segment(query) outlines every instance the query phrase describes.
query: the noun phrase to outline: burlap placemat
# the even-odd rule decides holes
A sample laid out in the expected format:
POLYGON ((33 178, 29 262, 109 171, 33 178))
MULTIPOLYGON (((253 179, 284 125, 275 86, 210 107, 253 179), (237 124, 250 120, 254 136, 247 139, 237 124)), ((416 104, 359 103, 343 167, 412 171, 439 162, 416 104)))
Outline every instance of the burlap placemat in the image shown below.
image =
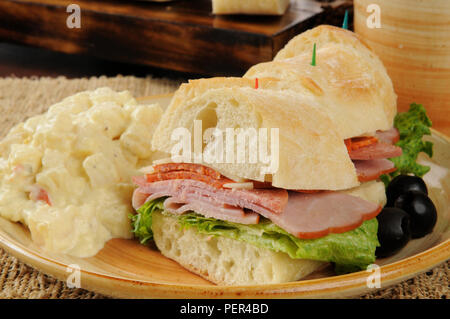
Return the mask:
MULTIPOLYGON (((129 90, 136 96, 145 96, 157 94, 168 93, 175 90, 181 81, 164 79, 125 77, 119 77, 112 78, 101 77, 97 78, 68 80, 62 77, 54 79, 44 78, 28 79, 8 78, 0 79, 0 138, 4 136, 13 125, 33 115, 43 112, 52 104, 74 93, 104 86, 108 86, 116 90, 129 90)), ((66 284, 24 264, 0 249, 0 298, 106 298, 99 294, 81 289, 69 289, 66 284)), ((450 296, 449 289, 449 260, 446 263, 414 278, 391 287, 362 297, 362 298, 446 298, 450 296)))

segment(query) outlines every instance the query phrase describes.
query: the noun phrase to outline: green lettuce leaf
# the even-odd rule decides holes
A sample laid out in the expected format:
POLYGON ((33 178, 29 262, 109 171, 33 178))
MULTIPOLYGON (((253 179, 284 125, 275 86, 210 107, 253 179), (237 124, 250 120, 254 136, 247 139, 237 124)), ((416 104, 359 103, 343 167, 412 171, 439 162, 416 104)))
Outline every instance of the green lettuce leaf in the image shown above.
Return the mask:
MULTIPOLYGON (((364 269, 375 260, 375 249, 379 245, 377 235, 378 224, 376 219, 368 220, 356 229, 340 234, 332 234, 316 239, 299 239, 288 233, 265 218, 257 225, 245 225, 209 218, 193 213, 188 213, 180 216, 170 216, 177 218, 182 228, 194 228, 200 233, 215 236, 223 236, 252 244, 256 246, 286 253, 292 258, 310 259, 336 263, 336 269, 339 273, 364 269)), ((133 218, 134 234, 144 243, 150 238, 148 234, 151 234, 151 214, 157 210, 167 215, 171 215, 163 210, 163 200, 159 199, 147 203, 139 209, 138 214, 143 216, 133 218)))
POLYGON ((352 270, 363 269, 375 261, 375 249, 379 245, 377 235, 378 224, 376 218, 365 222, 359 227, 355 229, 344 233, 336 234, 332 234, 316 239, 300 239, 288 233, 273 223, 266 219, 255 225, 246 225, 223 221, 205 217, 199 215, 194 213, 182 214, 178 219, 183 228, 194 227, 199 233, 217 236, 223 236, 252 244, 256 246, 286 253, 293 259, 308 259, 332 262, 336 264, 339 269, 343 270, 351 268, 352 270))
POLYGON ((430 167, 418 164, 416 161, 419 153, 424 152, 431 158, 433 154, 433 143, 421 140, 424 135, 431 135, 430 128, 432 124, 431 120, 427 116, 425 108, 421 104, 412 103, 410 107, 409 111, 400 113, 397 114, 394 120, 394 125, 398 130, 400 134, 400 140, 395 144, 401 147, 403 152, 401 156, 389 159, 395 164, 397 170, 389 175, 383 175, 380 179, 387 185, 391 179, 400 174, 413 174, 422 178, 430 169, 430 167))
POLYGON ((143 205, 137 210, 137 214, 128 216, 131 220, 132 227, 132 231, 137 239, 138 238, 141 244, 145 244, 153 238, 152 225, 152 215, 154 211, 162 211, 164 206, 163 207, 164 198, 160 198, 155 200, 147 202, 143 205))

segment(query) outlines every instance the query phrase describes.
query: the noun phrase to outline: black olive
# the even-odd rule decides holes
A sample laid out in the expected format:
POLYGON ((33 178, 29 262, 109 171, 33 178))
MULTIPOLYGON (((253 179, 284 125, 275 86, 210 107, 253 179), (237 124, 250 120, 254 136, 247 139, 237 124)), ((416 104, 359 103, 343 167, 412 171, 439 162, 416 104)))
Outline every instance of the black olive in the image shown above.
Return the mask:
POLYGON ((378 223, 378 239, 380 243, 380 247, 377 247, 376 252, 376 257, 387 257, 396 253, 408 243, 411 237, 410 226, 410 216, 401 209, 392 207, 385 207, 377 217, 378 223))
POLYGON ((435 206, 431 200, 426 194, 419 191, 409 191, 399 196, 395 202, 394 206, 403 210, 410 215, 411 221, 411 230, 412 238, 420 238, 432 232, 437 220, 437 214, 435 206))
POLYGON ((386 190, 387 202, 386 206, 393 207, 396 199, 402 194, 408 191, 414 190, 424 192, 422 193, 428 194, 427 188, 422 178, 416 176, 404 175, 399 175, 392 180, 389 184, 386 190))

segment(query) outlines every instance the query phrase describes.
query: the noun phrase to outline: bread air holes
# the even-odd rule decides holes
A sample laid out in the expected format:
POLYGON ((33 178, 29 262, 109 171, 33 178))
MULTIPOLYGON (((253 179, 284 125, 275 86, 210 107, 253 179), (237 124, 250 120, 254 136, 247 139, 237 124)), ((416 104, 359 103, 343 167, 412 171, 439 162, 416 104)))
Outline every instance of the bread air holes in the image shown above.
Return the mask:
POLYGON ((217 114, 216 112, 217 104, 215 103, 209 103, 206 107, 199 111, 196 117, 196 120, 198 120, 202 121, 202 137, 204 131, 209 128, 216 127, 218 122, 217 114))
POLYGON ((223 262, 223 266, 226 271, 230 271, 235 264, 234 260, 227 260, 223 262))
POLYGON ((216 252, 214 253, 219 254, 221 250, 220 250, 218 246, 218 242, 217 238, 211 235, 206 238, 206 243, 208 247, 211 252, 216 252))
POLYGON ((235 99, 230 99, 229 102, 230 105, 236 108, 240 105, 239 104, 235 99))
MULTIPOLYGON (((218 119, 216 111, 217 105, 216 103, 210 102, 206 107, 199 111, 195 119, 201 121, 202 129, 201 135, 203 138, 204 134, 204 133, 207 129, 216 127, 218 122, 218 119)), ((191 138, 192 138, 191 142, 192 144, 190 145, 194 145, 194 134, 191 134, 191 138)), ((204 140, 205 139, 201 139, 203 140, 202 147, 202 149, 205 149, 206 144, 204 140)), ((193 128, 192 127, 191 132, 193 132, 193 128)))
POLYGON ((172 248, 172 243, 168 238, 167 241, 166 239, 163 245, 164 247, 165 252, 166 251, 170 251, 172 248))
POLYGON ((254 268, 253 266, 251 267, 250 268, 248 275, 248 281, 250 282, 254 282, 254 268))

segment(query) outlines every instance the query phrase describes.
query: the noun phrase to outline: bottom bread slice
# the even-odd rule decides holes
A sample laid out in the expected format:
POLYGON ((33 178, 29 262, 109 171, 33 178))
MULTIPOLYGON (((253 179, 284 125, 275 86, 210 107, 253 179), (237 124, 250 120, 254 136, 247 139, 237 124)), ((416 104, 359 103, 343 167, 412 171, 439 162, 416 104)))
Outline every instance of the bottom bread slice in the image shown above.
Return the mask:
POLYGON ((250 244, 225 237, 211 236, 199 233, 194 228, 182 229, 176 218, 159 213, 154 211, 152 225, 156 245, 163 255, 174 260, 187 269, 217 284, 224 285, 246 285, 280 283, 294 281, 304 277, 323 265, 323 262, 301 259, 292 259, 287 254, 257 247, 250 244))

